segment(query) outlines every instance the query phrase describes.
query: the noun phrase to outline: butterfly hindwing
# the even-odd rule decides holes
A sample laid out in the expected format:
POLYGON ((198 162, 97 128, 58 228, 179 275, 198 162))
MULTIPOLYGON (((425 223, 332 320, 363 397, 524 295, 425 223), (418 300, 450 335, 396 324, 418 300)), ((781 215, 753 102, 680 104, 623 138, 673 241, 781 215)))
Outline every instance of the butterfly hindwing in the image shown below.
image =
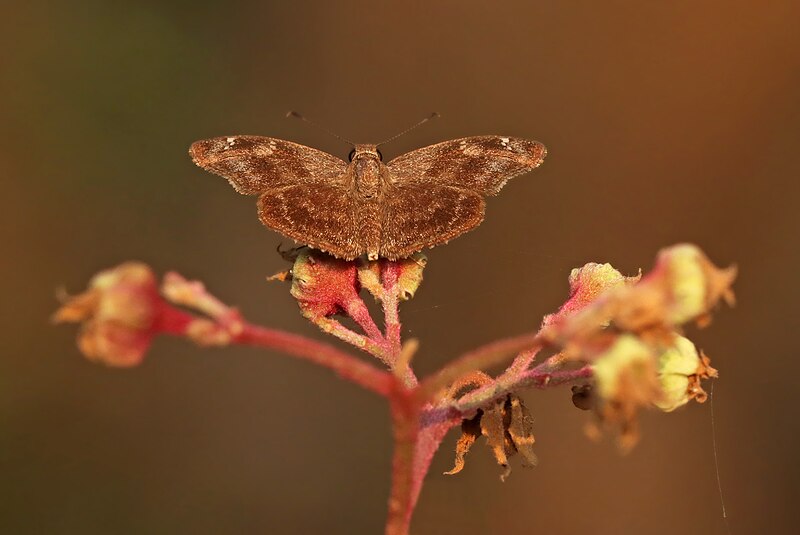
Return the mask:
POLYGON ((358 238, 359 233, 356 225, 357 217, 357 207, 348 191, 336 185, 315 182, 307 184, 301 184, 268 190, 259 197, 258 204, 259 217, 263 224, 301 243, 333 254, 337 257, 351 259, 360 255, 363 251, 358 238))
POLYGON ((238 192, 251 195, 286 186, 317 181, 335 183, 343 176, 347 168, 347 163, 342 160, 322 151, 291 142, 267 137, 243 135, 239 136, 218 137, 195 142, 190 148, 189 152, 193 160, 198 166, 227 179, 238 192))
POLYGON ((541 143, 518 138, 499 136, 477 136, 446 141, 406 153, 390 161, 387 165, 395 182, 400 183, 434 184, 453 187, 483 195, 496 195, 508 179, 529 171, 540 165, 546 154, 546 149, 541 143))
POLYGON ((485 204, 483 197, 476 193, 433 183, 428 185, 416 184, 399 184, 387 198, 382 224, 380 256, 393 260, 406 257, 421 249, 441 244, 479 225, 483 219, 485 204))

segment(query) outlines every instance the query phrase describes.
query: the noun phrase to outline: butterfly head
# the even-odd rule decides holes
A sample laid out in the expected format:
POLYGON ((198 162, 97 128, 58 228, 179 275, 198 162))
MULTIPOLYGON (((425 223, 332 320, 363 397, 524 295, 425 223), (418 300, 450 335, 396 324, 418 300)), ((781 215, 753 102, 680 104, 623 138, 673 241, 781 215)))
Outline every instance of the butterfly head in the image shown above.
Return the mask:
POLYGON ((382 153, 377 149, 377 145, 367 144, 355 144, 349 155, 349 161, 352 162, 360 160, 373 160, 382 161, 382 153))

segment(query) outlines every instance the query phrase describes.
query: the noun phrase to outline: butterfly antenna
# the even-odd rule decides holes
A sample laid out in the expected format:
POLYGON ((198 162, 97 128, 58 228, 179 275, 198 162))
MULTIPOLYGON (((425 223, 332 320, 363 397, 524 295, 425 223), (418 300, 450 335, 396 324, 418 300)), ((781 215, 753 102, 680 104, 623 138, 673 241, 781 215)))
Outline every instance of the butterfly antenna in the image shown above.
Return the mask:
POLYGON ((303 116, 299 113, 295 111, 289 111, 286 115, 287 118, 292 117, 303 121, 319 129, 336 138, 349 144, 354 146, 356 144, 351 141, 312 121, 303 116))
POLYGON ((427 117, 403 131, 386 140, 381 142, 376 145, 378 146, 383 145, 396 139, 404 135, 413 130, 432 119, 438 118, 440 117, 439 113, 433 112, 427 117))

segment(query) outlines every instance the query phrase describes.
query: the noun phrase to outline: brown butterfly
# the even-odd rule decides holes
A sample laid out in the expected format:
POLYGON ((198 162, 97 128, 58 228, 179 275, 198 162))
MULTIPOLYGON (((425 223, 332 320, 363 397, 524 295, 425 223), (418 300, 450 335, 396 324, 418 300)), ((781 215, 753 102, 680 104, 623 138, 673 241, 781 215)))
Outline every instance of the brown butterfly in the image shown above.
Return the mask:
POLYGON ((485 196, 497 194, 509 179, 538 167, 547 153, 544 145, 535 141, 499 136, 470 137, 443 142, 406 153, 384 164, 376 145, 355 144, 349 163, 322 151, 284 140, 257 136, 240 135, 196 141, 188 152, 198 166, 226 178, 239 193, 258 196, 258 215, 263 224, 297 241, 346 260, 367 254, 369 259, 386 258, 392 260, 407 257, 422 249, 445 243, 480 224, 484 218, 485 196))

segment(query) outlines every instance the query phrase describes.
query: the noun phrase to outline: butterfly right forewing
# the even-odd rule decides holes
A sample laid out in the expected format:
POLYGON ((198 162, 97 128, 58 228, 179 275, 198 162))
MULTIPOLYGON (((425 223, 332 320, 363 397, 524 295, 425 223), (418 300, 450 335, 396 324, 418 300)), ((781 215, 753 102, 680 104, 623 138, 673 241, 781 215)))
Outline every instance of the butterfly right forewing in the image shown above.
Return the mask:
POLYGON ((263 224, 299 242, 344 258, 353 258, 360 254, 355 223, 356 207, 350 194, 352 178, 347 172, 347 163, 322 151, 287 141, 262 136, 227 136, 195 142, 190 149, 190 154, 197 165, 227 179, 239 193, 259 196, 258 215, 263 224))

